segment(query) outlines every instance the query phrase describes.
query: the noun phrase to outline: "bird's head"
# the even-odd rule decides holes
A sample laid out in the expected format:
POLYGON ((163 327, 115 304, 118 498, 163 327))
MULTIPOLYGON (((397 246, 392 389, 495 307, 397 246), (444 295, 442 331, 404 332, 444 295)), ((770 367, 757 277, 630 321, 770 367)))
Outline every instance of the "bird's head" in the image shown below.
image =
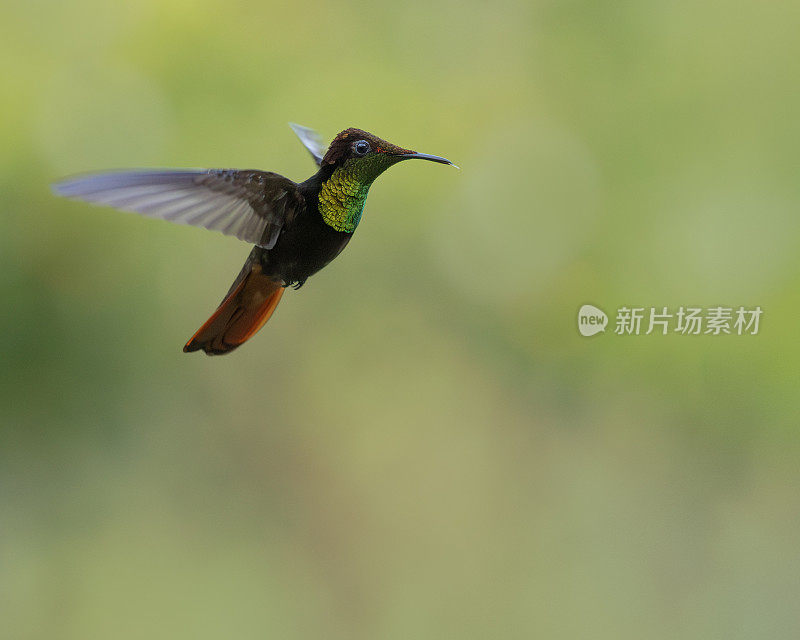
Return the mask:
POLYGON ((321 161, 322 183, 318 194, 319 210, 324 221, 338 231, 353 232, 359 223, 369 189, 374 180, 389 167, 403 160, 412 159, 423 159, 446 164, 453 164, 444 158, 415 152, 392 144, 360 129, 350 128, 338 134, 331 144, 321 161))
POLYGON ((331 143, 322 161, 322 168, 327 167, 334 170, 341 168, 357 177, 360 182, 369 184, 384 171, 399 161, 411 159, 422 159, 445 164, 452 165, 453 163, 442 157, 420 153, 399 147, 365 131, 355 128, 349 128, 339 133, 331 143))

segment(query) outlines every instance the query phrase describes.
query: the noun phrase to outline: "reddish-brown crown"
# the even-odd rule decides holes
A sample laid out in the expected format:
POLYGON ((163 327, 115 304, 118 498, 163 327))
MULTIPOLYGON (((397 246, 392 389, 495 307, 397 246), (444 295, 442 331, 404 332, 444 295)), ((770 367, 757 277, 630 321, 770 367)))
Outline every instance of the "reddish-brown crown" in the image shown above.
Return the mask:
POLYGON ((350 154, 352 143, 358 140, 367 140, 370 144, 372 150, 381 153, 388 153, 397 154, 410 153, 411 151, 392 144, 372 134, 357 128, 348 128, 337 135, 331 143, 322 161, 322 165, 331 165, 343 160, 350 154))

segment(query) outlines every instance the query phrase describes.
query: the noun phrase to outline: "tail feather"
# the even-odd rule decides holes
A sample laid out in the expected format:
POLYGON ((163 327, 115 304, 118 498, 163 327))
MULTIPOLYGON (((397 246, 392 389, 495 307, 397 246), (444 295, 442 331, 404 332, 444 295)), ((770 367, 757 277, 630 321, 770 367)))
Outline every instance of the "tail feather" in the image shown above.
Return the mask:
POLYGON ((228 295, 213 314, 184 346, 184 352, 193 352, 201 349, 209 355, 219 355, 228 353, 252 337, 269 319, 277 306, 284 291, 282 283, 263 274, 260 264, 248 261, 228 295))

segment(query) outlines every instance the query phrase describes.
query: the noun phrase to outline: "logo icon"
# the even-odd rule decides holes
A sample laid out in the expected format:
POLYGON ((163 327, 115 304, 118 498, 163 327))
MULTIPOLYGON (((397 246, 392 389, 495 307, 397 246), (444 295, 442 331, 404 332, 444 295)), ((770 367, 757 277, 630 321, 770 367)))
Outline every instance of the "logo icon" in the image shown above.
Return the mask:
POLYGON ((592 305, 585 304, 578 310, 578 328, 581 335, 588 337, 604 331, 608 323, 608 316, 600 309, 592 305))

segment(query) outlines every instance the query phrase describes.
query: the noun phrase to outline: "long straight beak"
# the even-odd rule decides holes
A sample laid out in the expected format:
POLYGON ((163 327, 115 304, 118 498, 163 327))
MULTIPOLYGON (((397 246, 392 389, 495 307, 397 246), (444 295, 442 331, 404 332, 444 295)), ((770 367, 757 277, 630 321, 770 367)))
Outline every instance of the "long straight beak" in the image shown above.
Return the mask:
POLYGON ((413 152, 408 152, 410 153, 397 154, 397 157, 404 159, 421 159, 449 165, 459 168, 459 167, 450 161, 445 158, 438 156, 428 154, 413 152))

